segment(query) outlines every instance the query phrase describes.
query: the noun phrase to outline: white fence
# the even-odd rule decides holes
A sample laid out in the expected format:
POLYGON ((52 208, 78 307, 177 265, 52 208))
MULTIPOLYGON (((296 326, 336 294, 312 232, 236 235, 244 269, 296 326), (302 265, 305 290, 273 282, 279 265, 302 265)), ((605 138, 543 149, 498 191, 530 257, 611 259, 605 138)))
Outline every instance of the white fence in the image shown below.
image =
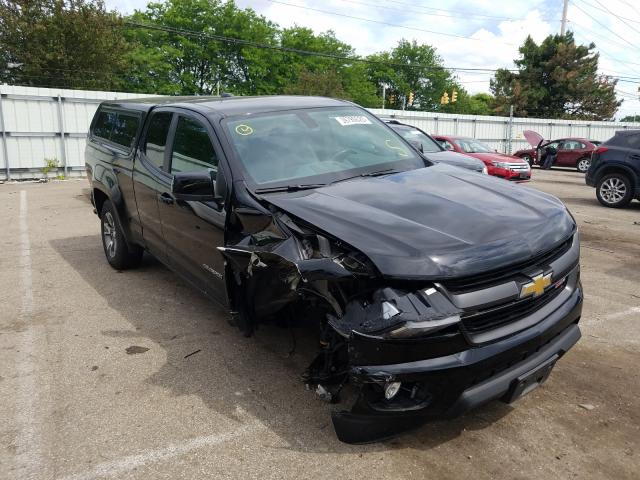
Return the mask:
MULTIPOLYGON (((84 149, 87 130, 99 103, 104 100, 124 99, 146 97, 150 95, 108 92, 21 87, 0 85, 0 179, 36 178, 42 176, 41 169, 45 164, 45 159, 56 159, 60 166, 59 174, 72 175, 82 174, 84 167, 84 149)), ((514 151, 527 145, 522 134, 523 130, 536 130, 548 139, 576 136, 596 140, 605 140, 611 137, 617 129, 640 128, 640 124, 613 122, 598 122, 521 118, 445 114, 441 113, 370 109, 374 114, 385 117, 391 117, 417 126, 430 133, 460 135, 477 138, 504 152, 514 151)))
POLYGON ((56 160, 60 166, 58 173, 68 175, 78 175, 84 172, 84 151, 86 135, 93 116, 100 102, 106 100, 148 97, 149 95, 109 92, 23 87, 0 85, 0 179, 17 179, 42 177, 41 168, 45 166, 45 159, 56 160))

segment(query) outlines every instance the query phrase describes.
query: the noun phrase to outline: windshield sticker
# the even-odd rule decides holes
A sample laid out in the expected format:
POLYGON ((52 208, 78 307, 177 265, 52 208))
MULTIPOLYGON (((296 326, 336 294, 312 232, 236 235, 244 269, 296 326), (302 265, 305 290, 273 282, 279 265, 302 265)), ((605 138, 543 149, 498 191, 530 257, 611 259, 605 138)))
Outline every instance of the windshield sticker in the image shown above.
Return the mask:
POLYGON ((365 116, 343 116, 339 117, 334 117, 337 122, 344 126, 364 124, 371 124, 371 121, 365 116))
POLYGON ((406 157, 410 155, 405 151, 404 147, 394 145, 392 144, 390 139, 386 139, 388 140, 385 140, 385 146, 391 150, 397 151, 397 153, 401 156, 406 157))
POLYGON ((253 133, 253 128, 248 125, 244 124, 240 124, 235 127, 235 130, 237 134, 245 136, 250 135, 253 133))

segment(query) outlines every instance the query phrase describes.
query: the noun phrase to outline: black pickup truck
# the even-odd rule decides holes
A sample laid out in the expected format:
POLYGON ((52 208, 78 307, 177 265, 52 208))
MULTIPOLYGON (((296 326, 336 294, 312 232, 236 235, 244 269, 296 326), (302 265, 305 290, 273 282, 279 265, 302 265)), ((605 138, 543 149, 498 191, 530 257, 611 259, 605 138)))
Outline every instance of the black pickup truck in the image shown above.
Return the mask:
POLYGON ((314 97, 283 97, 175 98, 102 102, 91 124, 86 150, 86 168, 108 262, 118 270, 137 266, 146 250, 214 300, 229 306, 232 320, 247 337, 262 323, 283 320, 316 326, 319 354, 302 374, 304 382, 326 400, 352 405, 332 412, 335 431, 342 441, 356 443, 382 439, 416 426, 429 417, 452 417, 495 398, 511 402, 544 382, 557 360, 578 341, 583 295, 580 280, 578 229, 571 215, 559 200, 546 194, 453 166, 432 163, 378 118, 350 102, 314 97))

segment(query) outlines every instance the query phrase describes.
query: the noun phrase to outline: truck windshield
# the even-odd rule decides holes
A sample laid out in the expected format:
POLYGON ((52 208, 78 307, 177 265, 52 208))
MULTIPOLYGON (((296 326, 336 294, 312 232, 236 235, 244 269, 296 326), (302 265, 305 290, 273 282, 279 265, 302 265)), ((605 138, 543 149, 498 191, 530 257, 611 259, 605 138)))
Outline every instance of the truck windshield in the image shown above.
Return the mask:
POLYGON ((343 108, 320 108, 272 113, 240 118, 231 118, 223 122, 239 158, 251 180, 262 187, 288 186, 316 184, 320 185, 355 176, 383 170, 391 172, 425 167, 425 163, 401 138, 372 115, 358 108, 347 107, 343 108))

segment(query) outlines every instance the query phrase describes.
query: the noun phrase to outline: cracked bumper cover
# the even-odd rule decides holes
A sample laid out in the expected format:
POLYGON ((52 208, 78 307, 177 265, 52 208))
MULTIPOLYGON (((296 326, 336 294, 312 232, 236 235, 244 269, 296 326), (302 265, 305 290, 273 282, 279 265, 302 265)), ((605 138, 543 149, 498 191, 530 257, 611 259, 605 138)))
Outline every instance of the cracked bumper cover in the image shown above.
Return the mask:
POLYGON ((518 377, 555 357, 560 358, 579 340, 581 334, 577 324, 581 316, 583 294, 580 287, 575 289, 564 304, 541 322, 517 334, 483 346, 470 348, 457 353, 429 359, 396 364, 351 367, 350 378, 356 385, 365 386, 390 381, 419 384, 429 392, 420 404, 408 404, 385 407, 385 402, 378 402, 373 405, 360 395, 359 400, 351 411, 339 411, 332 414, 334 428, 339 439, 347 443, 365 443, 378 441, 419 426, 429 418, 452 418, 494 399, 505 399, 518 377))

